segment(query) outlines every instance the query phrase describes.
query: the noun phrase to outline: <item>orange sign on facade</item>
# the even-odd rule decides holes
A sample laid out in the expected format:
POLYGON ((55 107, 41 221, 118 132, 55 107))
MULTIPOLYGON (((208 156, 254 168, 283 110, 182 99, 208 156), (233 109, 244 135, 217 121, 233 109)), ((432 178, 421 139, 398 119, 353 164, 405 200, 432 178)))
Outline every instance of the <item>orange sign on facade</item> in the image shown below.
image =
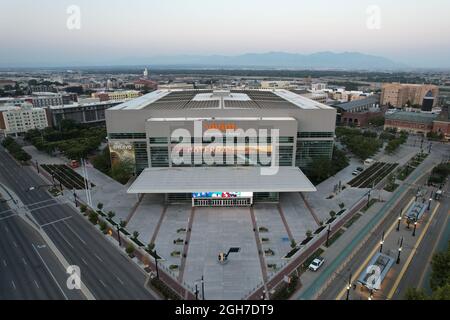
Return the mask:
POLYGON ((218 123, 214 122, 212 123, 205 123, 203 124, 204 128, 205 131, 210 129, 214 129, 225 132, 227 130, 237 130, 238 128, 235 123, 228 123, 220 122, 218 123))

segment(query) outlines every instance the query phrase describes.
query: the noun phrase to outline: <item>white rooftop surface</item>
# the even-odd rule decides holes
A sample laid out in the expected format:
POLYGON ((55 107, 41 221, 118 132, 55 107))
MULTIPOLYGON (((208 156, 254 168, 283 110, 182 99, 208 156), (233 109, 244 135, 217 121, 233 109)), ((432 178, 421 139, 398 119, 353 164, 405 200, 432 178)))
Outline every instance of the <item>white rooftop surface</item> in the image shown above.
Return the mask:
POLYGON ((303 173, 301 170, 295 167, 279 167, 278 172, 273 175, 262 175, 261 172, 262 167, 250 166, 252 167, 181 167, 159 168, 151 168, 145 169, 128 189, 126 193, 175 193, 218 192, 312 192, 317 191, 315 187, 303 173))
POLYGON ((333 108, 326 105, 307 98, 290 91, 282 89, 278 90, 274 90, 273 92, 280 97, 288 101, 302 109, 333 109, 333 108))
MULTIPOLYGON (((114 107, 113 107, 108 110, 140 110, 145 108, 151 104, 157 101, 173 92, 191 91, 193 90, 188 90, 176 89, 172 90, 164 89, 160 89, 114 107)), ((288 90, 282 89, 268 90, 270 89, 262 89, 260 90, 250 90, 253 91, 263 91, 272 92, 276 95, 302 109, 308 110, 321 109, 333 109, 333 108, 319 102, 306 98, 288 90)), ((204 93, 199 93, 194 96, 192 100, 197 102, 204 101, 225 101, 252 101, 252 99, 245 93, 228 92, 227 96, 223 90, 215 90, 214 92, 204 93)))
POLYGON ((172 91, 168 90, 156 90, 140 97, 134 99, 127 102, 111 108, 108 110, 139 110, 144 108, 150 104, 157 101, 158 100, 167 95, 172 91))

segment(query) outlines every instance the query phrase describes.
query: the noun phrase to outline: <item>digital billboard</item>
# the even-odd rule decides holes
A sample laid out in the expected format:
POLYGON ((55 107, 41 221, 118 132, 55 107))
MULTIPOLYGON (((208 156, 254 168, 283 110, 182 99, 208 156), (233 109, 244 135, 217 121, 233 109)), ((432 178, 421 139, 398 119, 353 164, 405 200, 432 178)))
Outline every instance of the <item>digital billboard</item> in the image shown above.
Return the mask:
POLYGON ((192 197, 195 198, 226 198, 248 198, 253 197, 253 192, 200 192, 196 193, 192 193, 192 197))

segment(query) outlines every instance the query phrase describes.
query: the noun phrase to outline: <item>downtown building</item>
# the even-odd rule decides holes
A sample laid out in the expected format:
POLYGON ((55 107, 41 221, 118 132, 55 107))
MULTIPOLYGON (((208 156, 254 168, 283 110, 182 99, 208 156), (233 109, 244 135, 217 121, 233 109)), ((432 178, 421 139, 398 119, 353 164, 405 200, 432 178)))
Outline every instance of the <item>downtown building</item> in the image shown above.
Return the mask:
POLYGON ((317 190, 302 171, 308 172, 314 165, 315 160, 325 158, 331 159, 333 150, 336 113, 335 109, 287 90, 278 89, 274 90, 216 90, 158 90, 106 110, 106 122, 112 163, 125 162, 133 168, 137 177, 127 191, 134 194, 164 193, 168 202, 189 201, 195 206, 249 206, 255 201, 265 201, 278 202, 280 192, 311 192, 317 190))
POLYGON ((35 108, 32 104, 25 102, 21 104, 0 106, 0 132, 5 136, 22 134, 32 129, 43 129, 49 126, 47 114, 46 110, 43 108, 35 108))

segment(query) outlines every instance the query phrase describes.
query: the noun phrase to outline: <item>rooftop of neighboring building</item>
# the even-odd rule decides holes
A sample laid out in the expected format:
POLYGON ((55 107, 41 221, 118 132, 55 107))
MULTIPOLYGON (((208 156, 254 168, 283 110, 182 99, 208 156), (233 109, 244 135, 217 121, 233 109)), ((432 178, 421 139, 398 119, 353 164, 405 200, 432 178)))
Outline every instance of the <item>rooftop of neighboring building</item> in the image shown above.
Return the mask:
POLYGON ((438 116, 437 114, 431 113, 416 112, 402 111, 395 111, 397 112, 390 113, 386 113, 385 117, 387 121, 388 120, 394 120, 412 122, 431 124, 438 116))
POLYGON ((380 100, 380 96, 378 95, 372 95, 362 99, 356 100, 348 102, 343 103, 333 104, 334 107, 341 109, 345 111, 350 111, 357 108, 365 106, 369 104, 379 104, 380 100))

